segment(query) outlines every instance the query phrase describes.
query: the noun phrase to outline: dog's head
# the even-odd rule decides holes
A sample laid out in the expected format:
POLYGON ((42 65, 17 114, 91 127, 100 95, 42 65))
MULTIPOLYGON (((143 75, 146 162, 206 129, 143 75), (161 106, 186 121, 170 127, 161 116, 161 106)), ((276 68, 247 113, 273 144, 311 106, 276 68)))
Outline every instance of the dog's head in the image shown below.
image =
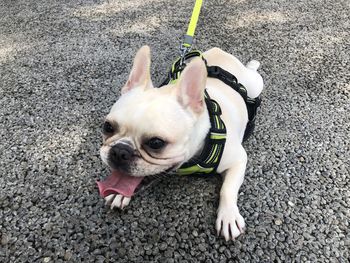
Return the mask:
POLYGON ((133 66, 127 82, 122 89, 122 95, 116 102, 107 116, 103 125, 103 143, 100 152, 103 161, 114 170, 120 171, 133 176, 145 176, 162 173, 177 168, 195 154, 202 145, 202 141, 209 129, 210 124, 207 115, 204 99, 204 92, 207 75, 205 64, 200 58, 196 58, 188 64, 176 84, 167 85, 161 88, 154 88, 150 76, 150 50, 148 46, 143 46, 136 54, 133 66))

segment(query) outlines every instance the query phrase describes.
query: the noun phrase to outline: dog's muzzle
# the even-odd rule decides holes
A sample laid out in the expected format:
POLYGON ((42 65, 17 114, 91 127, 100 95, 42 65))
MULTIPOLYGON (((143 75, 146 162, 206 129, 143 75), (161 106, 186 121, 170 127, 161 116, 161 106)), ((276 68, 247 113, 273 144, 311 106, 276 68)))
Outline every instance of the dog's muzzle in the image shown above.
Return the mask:
POLYGON ((129 162, 133 157, 134 153, 134 149, 129 145, 124 143, 119 143, 113 146, 112 146, 109 152, 109 160, 113 167, 118 168, 120 168, 124 166, 129 163, 129 162))

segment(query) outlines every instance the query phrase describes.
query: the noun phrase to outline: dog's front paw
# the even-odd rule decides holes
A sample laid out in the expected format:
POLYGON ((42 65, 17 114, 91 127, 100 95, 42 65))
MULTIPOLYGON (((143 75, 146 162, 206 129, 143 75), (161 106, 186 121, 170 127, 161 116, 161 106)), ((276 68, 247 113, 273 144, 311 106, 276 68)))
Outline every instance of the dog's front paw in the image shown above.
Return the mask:
POLYGON ((231 239, 233 240, 243 233, 245 229, 245 223, 244 219, 240 214, 237 206, 236 205, 232 206, 224 206, 220 205, 218 211, 217 217, 216 224, 217 235, 221 234, 225 239, 227 241, 231 239))
POLYGON ((126 197, 120 194, 112 194, 105 197, 105 201, 106 205, 110 206, 110 209, 119 208, 119 209, 123 209, 129 204, 131 199, 130 197, 126 197))

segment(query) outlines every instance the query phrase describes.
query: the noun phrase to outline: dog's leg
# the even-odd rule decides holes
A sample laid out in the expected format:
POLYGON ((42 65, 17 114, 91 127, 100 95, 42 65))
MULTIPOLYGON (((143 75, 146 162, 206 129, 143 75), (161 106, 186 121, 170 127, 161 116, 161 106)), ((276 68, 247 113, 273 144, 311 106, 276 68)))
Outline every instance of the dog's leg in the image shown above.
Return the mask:
POLYGON ((220 203, 219 205, 216 223, 216 227, 218 235, 221 233, 224 237, 227 242, 230 239, 234 240, 237 237, 244 232, 245 226, 245 222, 243 218, 240 214, 237 205, 238 192, 241 185, 243 183, 247 160, 247 156, 245 150, 241 145, 241 158, 233 164, 233 166, 225 171, 223 175, 224 176, 223 183, 220 193, 220 203))

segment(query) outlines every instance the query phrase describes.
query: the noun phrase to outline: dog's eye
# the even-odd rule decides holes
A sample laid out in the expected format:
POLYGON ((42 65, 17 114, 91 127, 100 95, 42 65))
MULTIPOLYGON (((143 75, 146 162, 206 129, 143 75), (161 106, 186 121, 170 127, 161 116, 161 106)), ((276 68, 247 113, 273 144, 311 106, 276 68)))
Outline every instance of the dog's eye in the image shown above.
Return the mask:
POLYGON ((110 122, 106 121, 105 121, 102 128, 104 133, 113 133, 115 129, 113 127, 110 122))
POLYGON ((163 140, 157 137, 152 137, 154 138, 149 139, 145 144, 150 148, 154 150, 158 150, 162 148, 166 145, 166 142, 163 140))

